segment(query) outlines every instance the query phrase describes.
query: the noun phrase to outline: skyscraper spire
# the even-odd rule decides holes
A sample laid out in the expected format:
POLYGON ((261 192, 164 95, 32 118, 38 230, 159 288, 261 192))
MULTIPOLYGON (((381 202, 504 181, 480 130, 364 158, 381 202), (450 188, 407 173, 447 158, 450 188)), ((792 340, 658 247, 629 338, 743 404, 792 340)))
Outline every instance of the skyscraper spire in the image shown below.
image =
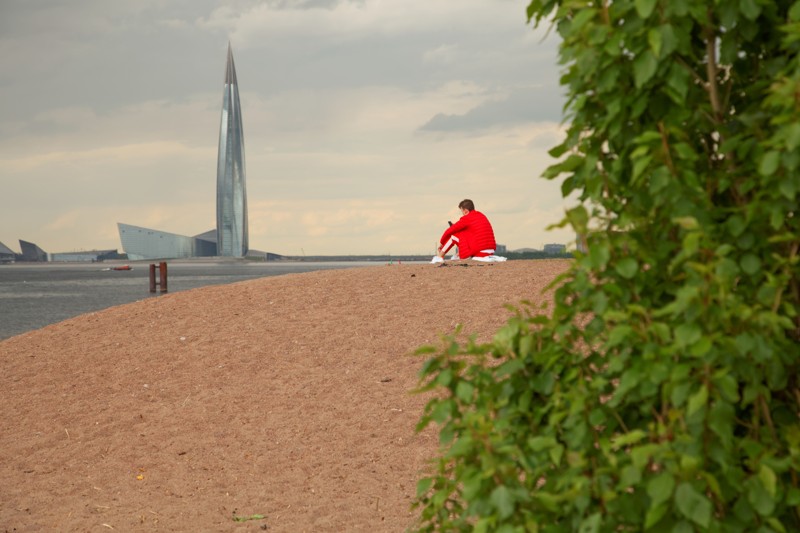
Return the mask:
POLYGON ((228 47, 220 128, 218 158, 217 181, 217 250, 218 256, 239 257, 246 256, 248 249, 248 224, 243 130, 237 80, 231 45, 229 41, 228 47))

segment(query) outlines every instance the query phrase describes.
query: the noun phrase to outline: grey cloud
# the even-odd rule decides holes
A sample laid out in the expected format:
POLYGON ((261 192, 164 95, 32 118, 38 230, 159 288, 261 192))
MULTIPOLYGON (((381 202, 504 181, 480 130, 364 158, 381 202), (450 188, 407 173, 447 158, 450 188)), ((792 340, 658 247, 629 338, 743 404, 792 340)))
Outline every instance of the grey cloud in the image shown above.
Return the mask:
MULTIPOLYGON (((43 109, 65 107, 89 107, 99 113, 148 100, 182 100, 194 94, 221 90, 225 49, 231 27, 207 27, 201 22, 220 4, 212 0, 145 0, 131 4, 108 3, 101 0, 43 0, 35 2, 9 0, 0 22, 0 48, 4 67, 0 77, 0 114, 8 121, 28 120, 43 109), (59 20, 55 27, 47 26, 51 20, 59 20)), ((408 34, 379 31, 355 32, 346 39, 334 38, 312 26, 304 25, 299 34, 279 36, 266 32, 245 46, 232 39, 242 90, 256 92, 266 97, 300 87, 308 90, 376 86, 397 86, 419 94, 452 80, 489 80, 498 85, 530 85, 532 80, 554 71, 551 53, 539 58, 530 46, 520 46, 520 40, 532 29, 524 24, 524 11, 516 15, 511 3, 502 3, 510 15, 490 26, 500 25, 505 33, 517 26, 519 37, 503 42, 487 27, 465 30, 468 14, 454 9, 462 25, 439 27, 411 26, 408 34), (432 51, 449 52, 449 61, 430 61, 432 51)), ((340 3, 336 0, 274 1, 277 9, 331 8, 340 3)), ((263 3, 252 0, 231 0, 223 4, 235 14, 237 9, 263 3)))
POLYGON ((506 99, 485 102, 463 114, 450 114, 440 113, 431 118, 428 122, 419 128, 422 131, 437 132, 474 131, 486 129, 497 126, 546 121, 553 122, 561 122, 564 99, 553 88, 534 87, 515 89, 506 99))

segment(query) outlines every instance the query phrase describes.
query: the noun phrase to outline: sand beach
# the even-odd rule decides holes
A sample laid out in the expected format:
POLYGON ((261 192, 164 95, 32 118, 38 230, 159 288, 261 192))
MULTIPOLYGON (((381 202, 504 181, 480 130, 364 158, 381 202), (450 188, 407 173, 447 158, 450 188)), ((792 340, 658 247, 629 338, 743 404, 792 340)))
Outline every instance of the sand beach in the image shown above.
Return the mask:
POLYGON ((465 333, 487 342, 512 313, 504 307, 525 300, 546 301, 543 290, 569 263, 565 259, 498 263, 402 264, 283 275, 168 294, 80 316, 0 342, 0 531, 154 531, 401 532, 414 525, 416 514, 410 507, 420 475, 436 452, 439 438, 435 431, 415 432, 426 398, 413 393, 424 358, 412 354, 420 345, 437 344, 460 323, 465 333))

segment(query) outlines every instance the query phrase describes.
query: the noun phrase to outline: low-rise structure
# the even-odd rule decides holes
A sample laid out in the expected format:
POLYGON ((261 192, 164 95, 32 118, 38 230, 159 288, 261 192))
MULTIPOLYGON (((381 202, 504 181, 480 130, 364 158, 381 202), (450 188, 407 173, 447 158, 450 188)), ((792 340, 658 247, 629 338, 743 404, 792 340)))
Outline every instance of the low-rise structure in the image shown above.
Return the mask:
POLYGON ((15 262, 17 254, 1 242, 0 243, 0 263, 10 263, 15 262))

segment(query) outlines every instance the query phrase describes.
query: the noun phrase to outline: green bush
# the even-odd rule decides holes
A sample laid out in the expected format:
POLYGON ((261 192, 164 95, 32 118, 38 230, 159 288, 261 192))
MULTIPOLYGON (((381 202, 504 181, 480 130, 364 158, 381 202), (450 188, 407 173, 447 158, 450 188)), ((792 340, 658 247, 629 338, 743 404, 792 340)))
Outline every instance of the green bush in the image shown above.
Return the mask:
POLYGON ((453 336, 442 349, 420 349, 430 356, 421 373, 421 390, 437 390, 418 426, 438 425, 442 450, 432 474, 418 482, 417 495, 421 531, 651 531, 800 532, 800 384, 800 291, 798 198, 800 180, 800 2, 756 0, 533 0, 528 7, 529 22, 551 24, 561 39, 562 84, 567 90, 567 136, 550 154, 559 160, 544 177, 563 179, 563 194, 581 198, 561 224, 587 236, 588 253, 578 253, 569 270, 556 283, 553 309, 521 308, 489 345, 458 344, 453 336))

